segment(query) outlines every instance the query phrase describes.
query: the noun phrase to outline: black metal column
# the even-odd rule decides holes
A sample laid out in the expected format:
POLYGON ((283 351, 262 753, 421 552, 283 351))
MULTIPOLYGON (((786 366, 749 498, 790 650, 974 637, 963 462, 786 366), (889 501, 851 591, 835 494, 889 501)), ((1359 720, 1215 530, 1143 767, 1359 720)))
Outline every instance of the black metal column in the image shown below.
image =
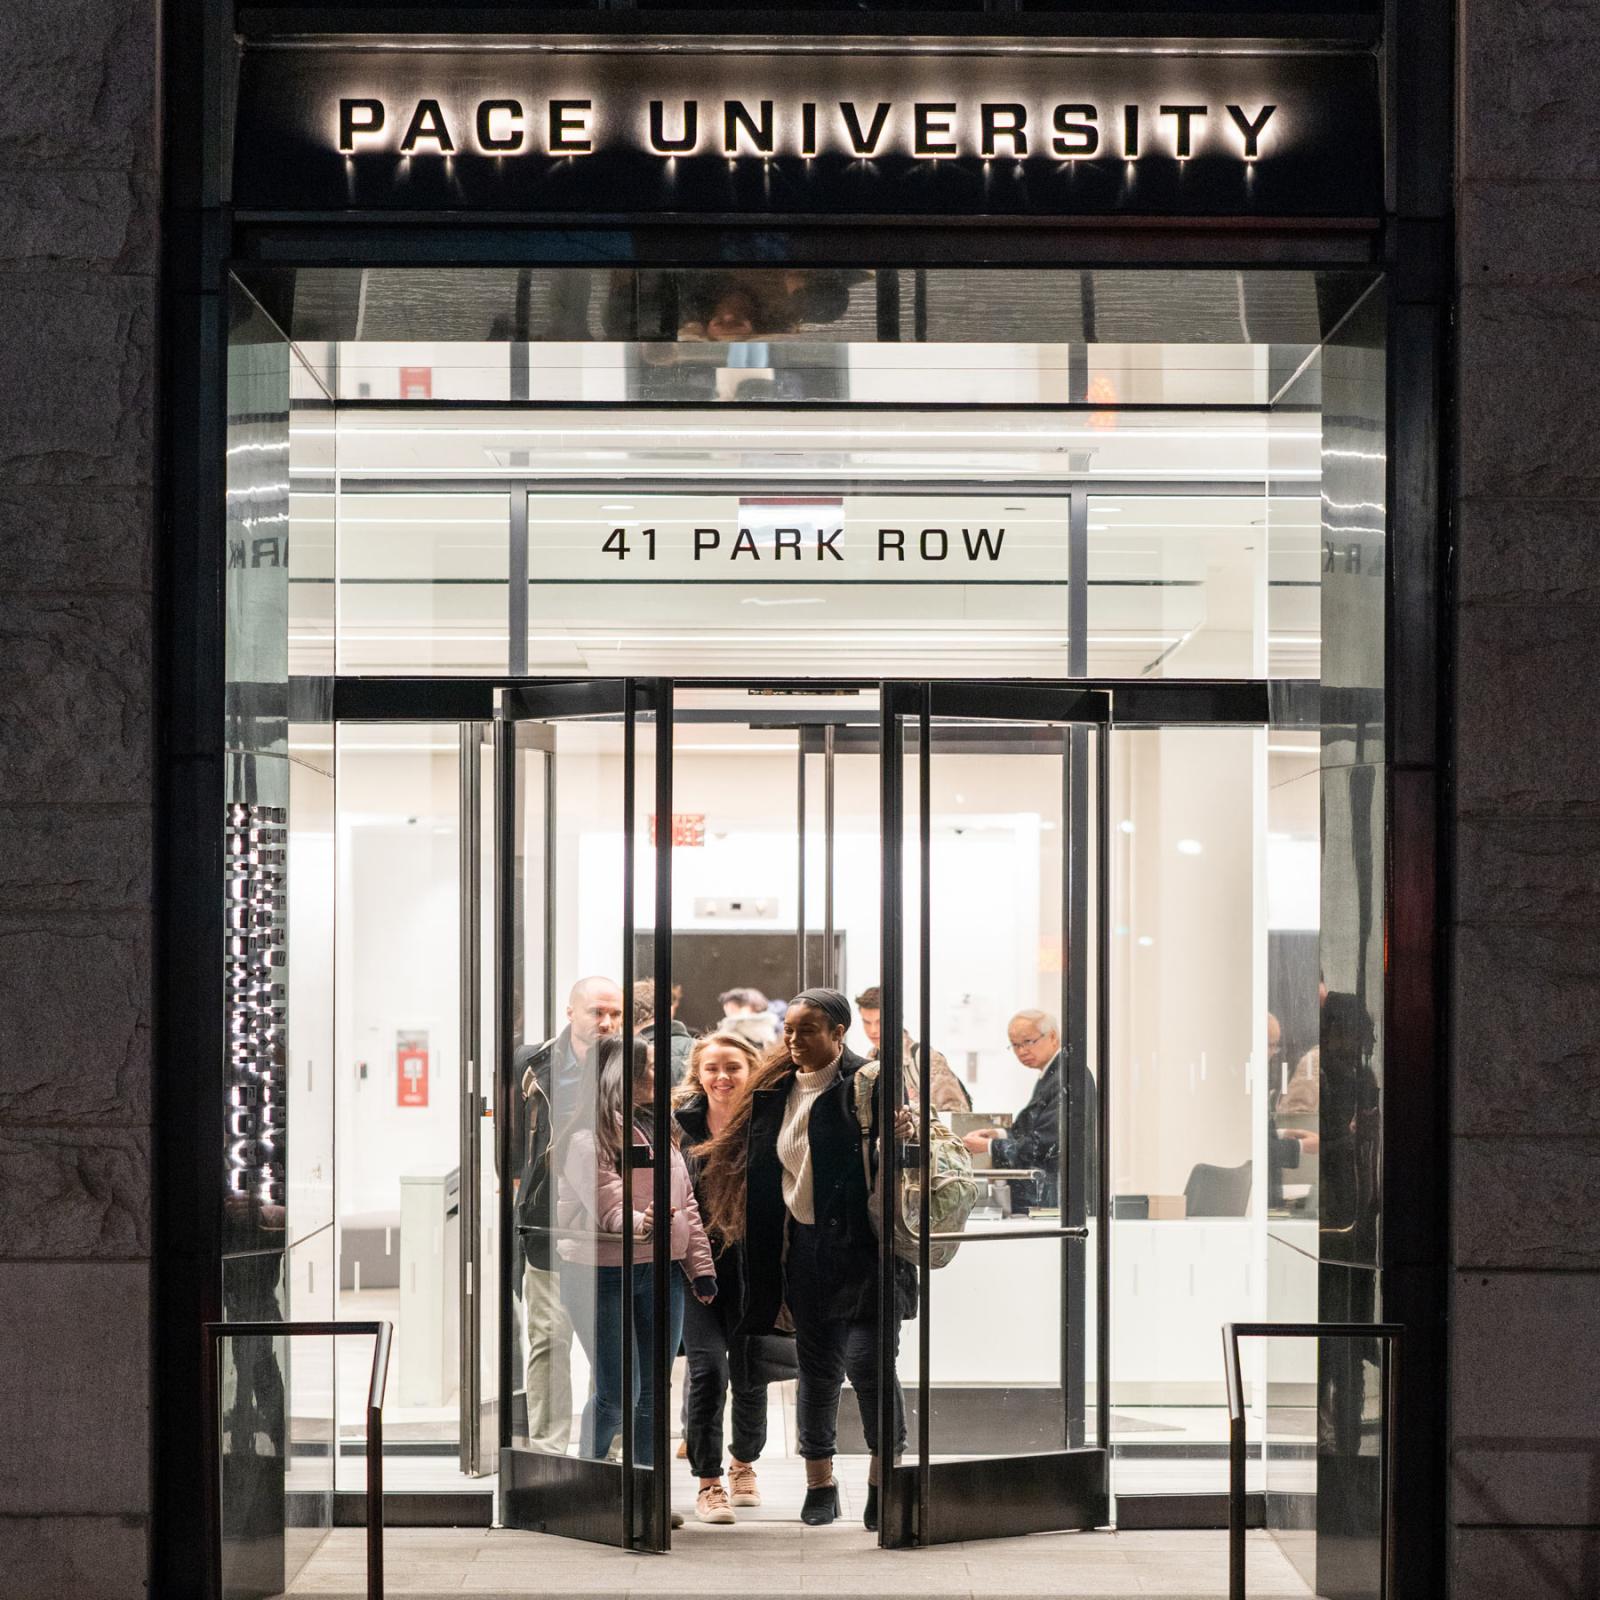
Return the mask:
MULTIPOLYGON (((1062 999, 1065 1094, 1061 1100, 1063 1168, 1059 1181, 1064 1223, 1085 1224, 1099 1160, 1103 1160, 1094 1123, 1086 1113, 1090 1102, 1089 1048, 1090 1044, 1088 967, 1091 836, 1091 730, 1078 724, 1067 731, 1065 770, 1066 845, 1062 999)), ((1087 1277, 1086 1243, 1070 1239, 1063 1242, 1063 1374, 1065 1445, 1076 1448, 1086 1443, 1087 1277)), ((1068 671, 1075 681, 1088 676, 1087 629, 1088 505, 1086 492, 1074 488, 1068 502, 1068 671)), ((1094 1442, 1105 1448, 1110 1440, 1100 1435, 1094 1442)))
MULTIPOLYGON (((634 1031, 636 937, 635 930, 636 786, 638 684, 630 678, 624 682, 622 778, 623 797, 622 1012, 620 1033, 624 1046, 622 1116, 624 1186, 630 1193, 632 1186, 632 1131, 634 1126, 633 1077, 630 1046, 634 1031)), ((622 1407, 621 1438, 623 1540, 629 1548, 640 1544, 643 1531, 637 1507, 635 1466, 637 1446, 633 1392, 635 1364, 639 1357, 635 1344, 632 1311, 622 1314, 621 1365, 621 1394, 630 1398, 622 1407)), ((621 1277, 625 1305, 630 1306, 636 1240, 631 1227, 621 1229, 621 1277)))
MULTIPOLYGON (((903 981, 904 830, 903 713, 911 708, 912 686, 885 683, 880 686, 880 822, 881 836, 880 965, 882 998, 880 1066, 877 1089, 882 1193, 893 1196, 898 1188, 899 1147, 892 1133, 894 1110, 900 1099, 902 1052, 889 1043, 901 1039, 904 1027, 903 981)), ((878 1321, 880 1526, 879 1545, 887 1549, 915 1543, 914 1504, 906 1504, 906 1478, 880 1452, 894 1440, 897 1322, 893 1229, 885 1226, 880 1241, 878 1321)))
POLYGON ((515 1286, 513 1186, 510 1180, 511 1130, 516 1086, 512 1080, 512 1060, 516 1048, 515 981, 517 874, 515 869, 516 725, 502 712, 493 726, 494 828, 495 836, 494 919, 495 1006, 494 1015, 494 1104, 496 1157, 500 1178, 497 1201, 499 1339, 497 1348, 499 1449, 505 1452, 512 1444, 514 1385, 513 1340, 509 1337, 515 1286))
POLYGON ((677 1350, 668 1348, 669 1296, 672 1287, 670 1153, 672 1073, 671 1056, 673 777, 673 685, 663 678, 652 685, 655 721, 655 781, 654 1016, 655 1066, 652 1144, 656 1153, 653 1177, 654 1216, 669 1220, 654 1229, 652 1282, 655 1334, 652 1351, 654 1395, 651 1485, 653 1526, 651 1544, 662 1551, 670 1547, 670 1495, 673 1458, 669 1446, 670 1372, 677 1350))
POLYGON ((810 986, 808 953, 806 884, 807 850, 806 741, 803 727, 796 735, 797 776, 796 783, 797 824, 796 831, 797 865, 797 953, 796 968, 800 990, 810 986))

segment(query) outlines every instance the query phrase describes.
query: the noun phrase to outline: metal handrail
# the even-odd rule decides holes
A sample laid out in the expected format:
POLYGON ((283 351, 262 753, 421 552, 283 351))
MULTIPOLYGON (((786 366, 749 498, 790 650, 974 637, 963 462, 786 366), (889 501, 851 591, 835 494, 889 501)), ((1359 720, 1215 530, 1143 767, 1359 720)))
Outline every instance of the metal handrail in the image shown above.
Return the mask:
POLYGON ((382 1417, 394 1325, 387 1321, 234 1322, 203 1324, 204 1368, 208 1379, 201 1403, 205 1419, 206 1533, 208 1544, 208 1580, 213 1597, 221 1594, 220 1418, 217 1411, 217 1348, 221 1339, 299 1337, 373 1336, 374 1352, 367 1401, 366 1467, 367 1600, 382 1600, 384 1588, 382 1417))
MULTIPOLYGON (((981 1231, 934 1231, 929 1234, 930 1241, 949 1241, 975 1243, 1015 1240, 1088 1239, 1090 1230, 1083 1226, 1063 1226, 1044 1228, 1030 1228, 1018 1226, 981 1231)), ((916 1229, 911 1229, 912 1235, 916 1237, 916 1229)))
POLYGON ((1222 1325, 1229 1428, 1229 1600, 1247 1600, 1245 1518, 1246 1486, 1246 1430, 1239 1339, 1249 1337, 1376 1339, 1380 1345, 1380 1380, 1384 1398, 1384 1419, 1379 1461, 1382 1507, 1380 1534, 1380 1600, 1390 1600, 1394 1593, 1395 1506, 1394 1473, 1396 1447, 1399 1347, 1403 1326, 1391 1323, 1287 1323, 1255 1322, 1222 1325))

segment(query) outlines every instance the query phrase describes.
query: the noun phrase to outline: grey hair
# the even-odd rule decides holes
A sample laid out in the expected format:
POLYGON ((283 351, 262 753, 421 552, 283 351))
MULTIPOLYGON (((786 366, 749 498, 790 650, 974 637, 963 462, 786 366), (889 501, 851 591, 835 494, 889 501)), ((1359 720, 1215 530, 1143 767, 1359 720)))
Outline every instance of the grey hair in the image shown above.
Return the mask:
POLYGON ((1059 1024, 1057 1019, 1052 1013, 1038 1009, 1024 1009, 1015 1013, 1008 1024, 1008 1028, 1017 1021, 1024 1021, 1037 1028, 1041 1035, 1055 1035, 1059 1037, 1059 1024))

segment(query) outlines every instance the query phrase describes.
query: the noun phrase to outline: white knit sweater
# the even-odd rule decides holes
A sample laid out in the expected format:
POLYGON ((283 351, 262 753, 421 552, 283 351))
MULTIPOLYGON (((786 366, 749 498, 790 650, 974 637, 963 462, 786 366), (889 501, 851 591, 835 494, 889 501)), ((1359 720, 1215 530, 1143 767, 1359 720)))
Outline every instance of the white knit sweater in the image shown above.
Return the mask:
POLYGON ((805 1225, 815 1225, 815 1212, 809 1126, 811 1112, 818 1096, 839 1080, 839 1063, 837 1059, 829 1067, 815 1072, 795 1072, 777 1140, 777 1152, 783 1169, 782 1190, 786 1208, 796 1221, 805 1225))

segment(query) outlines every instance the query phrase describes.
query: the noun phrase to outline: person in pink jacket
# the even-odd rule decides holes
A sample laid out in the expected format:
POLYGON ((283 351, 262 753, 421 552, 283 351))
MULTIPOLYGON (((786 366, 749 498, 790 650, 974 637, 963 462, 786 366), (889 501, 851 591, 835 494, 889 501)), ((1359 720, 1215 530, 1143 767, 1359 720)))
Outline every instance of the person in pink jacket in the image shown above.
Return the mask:
MULTIPOLYGON (((654 1091, 652 1053, 642 1040, 607 1037, 596 1044, 587 1079, 596 1086, 591 1123, 585 1106, 579 1121, 565 1132, 559 1157, 557 1228, 562 1297, 592 1367, 593 1389, 583 1413, 579 1453, 594 1460, 606 1457, 623 1420, 622 1333, 624 1315, 631 1318, 634 1341, 635 1462, 652 1464, 654 1309, 651 1259, 654 1218, 650 1112, 654 1091), (647 1153, 630 1163, 623 1154, 624 1063, 631 1065, 634 1115, 630 1143, 647 1153), (627 1226, 634 1239, 631 1284, 623 1285, 622 1230, 627 1226)), ((713 1256, 683 1157, 677 1147, 675 1122, 670 1146, 671 1258, 676 1265, 669 1282, 667 1348, 676 1352, 681 1338, 686 1283, 701 1302, 709 1305, 718 1293, 713 1256)))

